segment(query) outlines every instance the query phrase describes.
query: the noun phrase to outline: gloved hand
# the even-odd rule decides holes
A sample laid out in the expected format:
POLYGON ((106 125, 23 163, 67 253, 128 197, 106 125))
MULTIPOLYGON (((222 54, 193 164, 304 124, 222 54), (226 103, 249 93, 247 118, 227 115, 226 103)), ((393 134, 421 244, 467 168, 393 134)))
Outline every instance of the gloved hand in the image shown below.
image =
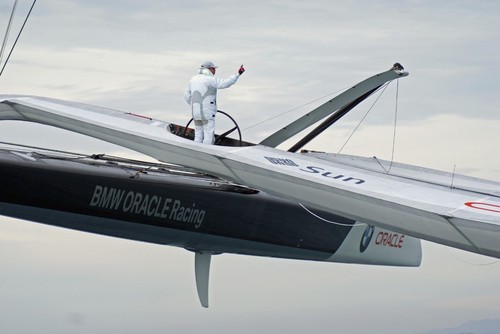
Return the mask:
POLYGON ((245 72, 245 67, 244 69, 243 65, 241 65, 238 71, 238 74, 241 75, 245 72))

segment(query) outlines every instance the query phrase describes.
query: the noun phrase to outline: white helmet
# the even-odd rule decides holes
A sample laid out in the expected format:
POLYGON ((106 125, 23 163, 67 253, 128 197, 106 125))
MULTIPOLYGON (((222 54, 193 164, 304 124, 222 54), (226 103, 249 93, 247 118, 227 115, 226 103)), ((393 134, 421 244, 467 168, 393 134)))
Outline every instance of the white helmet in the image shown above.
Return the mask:
POLYGON ((201 64, 200 68, 203 69, 213 68, 217 68, 219 67, 214 64, 214 63, 210 61, 207 61, 202 64, 201 64))

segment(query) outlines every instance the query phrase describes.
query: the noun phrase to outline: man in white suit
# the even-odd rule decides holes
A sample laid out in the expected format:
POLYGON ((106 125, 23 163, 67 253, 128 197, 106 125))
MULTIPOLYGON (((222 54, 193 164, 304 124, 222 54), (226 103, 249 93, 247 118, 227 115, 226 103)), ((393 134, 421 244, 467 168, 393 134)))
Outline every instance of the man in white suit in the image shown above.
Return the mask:
POLYGON ((216 101, 217 89, 223 89, 232 86, 245 71, 243 66, 240 67, 237 73, 225 79, 215 78, 215 73, 217 68, 212 61, 207 61, 202 64, 198 70, 198 74, 192 77, 186 89, 184 96, 187 103, 191 105, 193 119, 195 126, 195 142, 207 144, 213 144, 214 140, 215 122, 215 118, 217 111, 217 105, 216 101))

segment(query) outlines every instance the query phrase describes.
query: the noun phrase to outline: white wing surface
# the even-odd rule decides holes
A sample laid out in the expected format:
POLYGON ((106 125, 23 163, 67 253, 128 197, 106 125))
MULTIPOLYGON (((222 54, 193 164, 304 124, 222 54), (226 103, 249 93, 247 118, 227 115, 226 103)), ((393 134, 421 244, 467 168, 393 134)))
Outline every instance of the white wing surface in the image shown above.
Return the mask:
POLYGON ((84 134, 126 147, 148 155, 162 161, 188 166, 289 199, 297 201, 305 205, 402 233, 443 244, 486 255, 500 258, 500 185, 494 182, 468 180, 470 186, 459 189, 427 180, 423 173, 423 180, 403 175, 394 175, 368 168, 359 162, 348 164, 343 160, 327 159, 315 156, 288 152, 260 145, 241 147, 225 147, 199 144, 172 134, 169 130, 170 123, 138 117, 112 110, 67 102, 31 97, 0 97, 0 119, 18 119, 46 124, 84 134))

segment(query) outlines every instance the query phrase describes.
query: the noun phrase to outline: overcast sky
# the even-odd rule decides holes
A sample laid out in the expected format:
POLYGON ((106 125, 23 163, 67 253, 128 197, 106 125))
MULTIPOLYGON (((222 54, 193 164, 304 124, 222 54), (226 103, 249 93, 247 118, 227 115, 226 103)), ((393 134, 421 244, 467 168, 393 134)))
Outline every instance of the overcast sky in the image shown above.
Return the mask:
MULTIPOLYGON (((218 76, 230 76, 243 63, 247 70, 234 87, 219 92, 217 105, 237 118, 246 140, 257 142, 344 89, 372 75, 389 69, 395 61, 400 62, 411 75, 391 84, 377 104, 370 110, 375 98, 361 105, 307 148, 337 153, 368 110, 369 114, 341 152, 390 159, 394 143, 394 160, 500 181, 500 83, 500 3, 496 1, 174 1, 141 1, 39 0, 0 80, 0 94, 29 94, 94 104, 183 124, 190 120, 189 106, 182 100, 186 83, 203 61, 210 60, 219 65, 218 76)), ((413 269, 348 265, 226 255, 213 258, 209 309, 202 309, 197 300, 193 270, 194 256, 185 250, 92 235, 3 217, 0 221, 0 331, 4 333, 110 333, 227 333, 335 333, 422 333, 437 328, 456 326, 466 321, 500 317, 500 263, 493 259, 425 242, 422 267, 413 269)), ((0 124, 0 140, 87 153, 107 153, 136 157, 133 152, 62 131, 33 125, 7 121, 0 124)), ((32 2, 20 0, 8 45, 9 49, 32 2)), ((14 0, 0 0, 0 40, 4 34, 14 0)), ((219 118, 217 128, 226 126, 219 118)))

